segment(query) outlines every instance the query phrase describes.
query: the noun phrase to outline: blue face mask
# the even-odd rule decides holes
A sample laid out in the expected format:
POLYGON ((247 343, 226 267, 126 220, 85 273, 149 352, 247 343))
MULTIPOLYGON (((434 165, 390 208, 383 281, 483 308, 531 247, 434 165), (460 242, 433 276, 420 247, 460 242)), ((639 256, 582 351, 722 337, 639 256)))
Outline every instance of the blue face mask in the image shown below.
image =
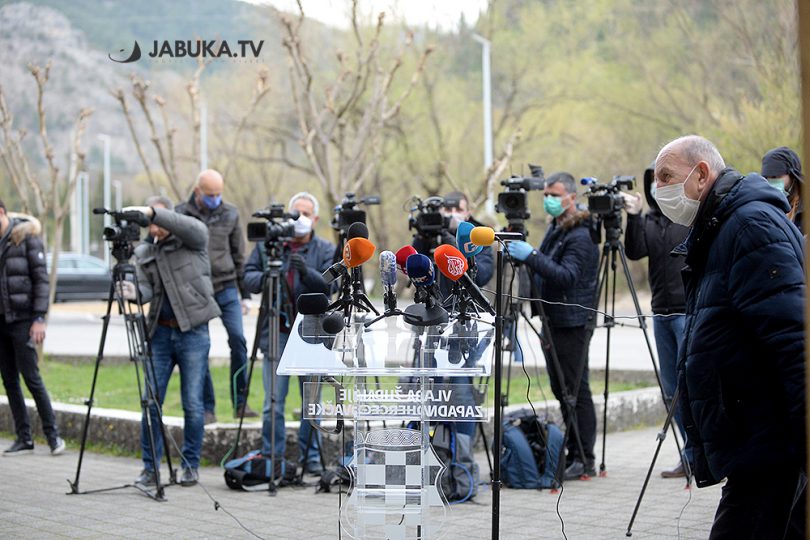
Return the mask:
POLYGON ((654 201, 655 199, 655 198, 657 190, 657 185, 655 181, 653 181, 650 186, 650 194, 653 199, 654 201))
POLYGON ((203 203, 207 208, 212 210, 218 208, 222 201, 222 195, 213 196, 203 195, 202 198, 203 203))
POLYGON ((544 198, 544 210, 550 215, 555 218, 560 216, 564 211, 562 204, 561 197, 550 195, 546 195, 544 198))
POLYGON ((784 179, 780 178, 776 178, 772 179, 767 179, 768 184, 772 187, 780 191, 787 196, 789 194, 785 187, 785 183, 784 179))

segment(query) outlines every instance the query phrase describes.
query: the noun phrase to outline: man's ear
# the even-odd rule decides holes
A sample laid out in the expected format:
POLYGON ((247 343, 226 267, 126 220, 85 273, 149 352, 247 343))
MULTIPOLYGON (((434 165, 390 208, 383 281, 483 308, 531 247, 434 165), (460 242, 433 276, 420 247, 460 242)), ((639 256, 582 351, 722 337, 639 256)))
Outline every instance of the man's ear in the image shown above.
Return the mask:
POLYGON ((319 219, 319 216, 314 216, 312 219, 312 227, 314 228, 317 223, 319 219))
POLYGON ((697 166, 697 169, 699 174, 698 183, 699 191, 702 193, 709 180, 711 172, 709 165, 706 161, 700 161, 697 166))

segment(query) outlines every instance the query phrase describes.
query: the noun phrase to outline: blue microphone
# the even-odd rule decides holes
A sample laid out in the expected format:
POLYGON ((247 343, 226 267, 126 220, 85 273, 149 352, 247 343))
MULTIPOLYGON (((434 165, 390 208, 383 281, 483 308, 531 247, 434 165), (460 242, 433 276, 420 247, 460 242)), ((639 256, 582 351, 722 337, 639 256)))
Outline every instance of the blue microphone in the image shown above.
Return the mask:
POLYGON ((430 258, 422 254, 417 253, 409 256, 406 261, 406 267, 408 276, 416 286, 426 288, 434 284, 435 278, 433 264, 430 258))
POLYGON ((479 246, 471 242, 470 233, 475 226, 471 223, 467 222, 461 222, 458 226, 456 234, 456 239, 457 247, 466 258, 470 258, 480 254, 483 250, 483 246, 479 246))

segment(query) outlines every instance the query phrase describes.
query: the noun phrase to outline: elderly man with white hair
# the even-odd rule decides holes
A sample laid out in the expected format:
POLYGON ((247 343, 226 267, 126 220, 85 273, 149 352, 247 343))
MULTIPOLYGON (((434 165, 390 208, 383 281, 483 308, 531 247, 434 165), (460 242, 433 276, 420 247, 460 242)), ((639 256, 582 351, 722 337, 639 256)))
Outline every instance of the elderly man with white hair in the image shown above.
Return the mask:
POLYGON ((805 448, 804 280, 802 235, 785 215, 789 208, 786 198, 755 172, 744 176, 726 165, 716 147, 707 139, 693 135, 672 141, 661 149, 655 164, 656 200, 661 210, 671 221, 691 228, 686 240, 673 252, 685 255, 684 277, 687 318, 684 343, 678 361, 679 401, 689 448, 693 451, 694 473, 698 487, 707 487, 726 479, 710 538, 804 538, 805 448))
MULTIPOLYGON (((283 352, 296 316, 296 301, 302 293, 320 293, 329 294, 329 286, 321 275, 332 265, 336 245, 315 235, 314 228, 318 221, 319 205, 316 197, 305 191, 294 195, 289 201, 288 210, 300 213, 294 225, 295 237, 284 243, 281 256, 282 295, 279 340, 279 353, 283 352)), ((268 357, 269 341, 269 329, 264 327, 260 343, 264 355, 263 376, 265 395, 263 414, 263 453, 267 456, 274 455, 278 458, 283 457, 286 450, 284 412, 284 406, 289 387, 289 376, 275 376, 275 388, 271 388, 271 371, 277 367, 270 364, 268 357), (275 416, 274 447, 271 449, 271 413, 275 416)), ((299 433, 299 450, 307 472, 319 475, 323 468, 320 463, 318 448, 320 441, 307 421, 302 421, 299 433)), ((245 266, 245 284, 252 293, 261 293, 266 259, 264 243, 257 243, 245 266)), ((303 395, 303 379, 299 377, 299 389, 303 395)))

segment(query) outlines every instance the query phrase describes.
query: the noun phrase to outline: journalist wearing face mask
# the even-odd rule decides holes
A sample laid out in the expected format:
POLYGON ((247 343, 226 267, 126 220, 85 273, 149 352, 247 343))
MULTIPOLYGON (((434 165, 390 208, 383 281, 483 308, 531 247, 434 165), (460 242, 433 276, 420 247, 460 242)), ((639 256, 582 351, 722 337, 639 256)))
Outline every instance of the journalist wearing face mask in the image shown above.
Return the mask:
MULTIPOLYGON (((299 215, 294 224, 294 238, 284 244, 282 251, 282 311, 280 319, 280 353, 284 350, 296 313, 295 309, 297 298, 304 293, 329 293, 329 288, 321 274, 331 266, 336 248, 334 244, 316 235, 315 228, 319 220, 319 202, 311 193, 301 192, 290 198, 287 211, 297 211, 299 215)), ((273 368, 268 360, 269 330, 264 327, 260 342, 264 358, 262 375, 265 393, 262 433, 262 450, 265 455, 283 456, 286 448, 284 412, 285 400, 289 390, 289 376, 275 376, 275 389, 270 389, 271 381, 270 373, 273 368), (271 413, 275 415, 275 448, 271 448, 271 413), (271 412, 271 396, 274 392, 275 410, 271 412)), ((306 454, 306 467, 308 472, 317 473, 321 471, 318 445, 320 440, 317 434, 310 436, 312 429, 309 422, 302 422, 297 439, 301 455, 306 454)), ((245 265, 245 283, 252 293, 261 294, 265 264, 265 249, 263 243, 257 243, 245 265)), ((299 389, 302 393, 304 378, 299 376, 299 389)))
POLYGON ((802 197, 803 176, 801 162, 797 154, 788 147, 778 147, 767 152, 762 159, 761 173, 771 186, 781 192, 787 197, 790 208, 787 215, 790 220, 803 232, 802 217, 803 212, 802 197))
MULTIPOLYGON (((199 174, 194 190, 189 199, 175 207, 178 213, 194 217, 205 224, 209 232, 208 249, 211 267, 211 279, 214 287, 215 299, 222 313, 220 318, 227 332, 230 351, 230 379, 224 381, 230 389, 232 381, 236 380, 235 393, 231 390, 231 411, 234 417, 238 417, 244 408, 246 418, 259 416, 247 406, 245 394, 247 353, 242 316, 246 314, 251 296, 243 281, 245 254, 245 243, 237 207, 223 200, 224 180, 218 171, 209 168, 199 174)), ((215 411, 216 407, 213 381, 207 369, 204 390, 205 424, 217 422, 215 411)))
POLYGON ((687 320, 678 365, 679 406, 698 488, 726 481, 709 538, 804 538, 805 432, 803 241, 800 232, 786 217, 789 207, 786 197, 754 172, 745 176, 726 166, 716 147, 704 138, 692 135, 674 140, 662 148, 655 163, 656 200, 663 213, 673 221, 692 228, 688 236, 673 252, 685 255, 683 275, 685 288, 687 320))
MULTIPOLYGON (((524 241, 510 242, 507 249, 511 258, 524 264, 534 284, 532 293, 551 303, 544 306, 549 324, 544 330, 546 339, 554 343, 564 380, 558 379, 556 370, 548 370, 554 396, 562 402, 566 390, 576 398, 576 422, 584 453, 584 463, 575 437, 568 437, 565 480, 577 480, 586 475, 595 476, 594 449, 596 437, 596 416, 589 385, 588 352, 591 335, 588 325, 592 312, 574 305, 592 306, 596 290, 599 252, 591 237, 591 218, 588 210, 576 206, 576 183, 573 176, 565 171, 548 176, 544 190, 544 209, 553 219, 540 246, 536 248, 524 241)), ((566 426, 575 419, 565 417, 566 426)))

